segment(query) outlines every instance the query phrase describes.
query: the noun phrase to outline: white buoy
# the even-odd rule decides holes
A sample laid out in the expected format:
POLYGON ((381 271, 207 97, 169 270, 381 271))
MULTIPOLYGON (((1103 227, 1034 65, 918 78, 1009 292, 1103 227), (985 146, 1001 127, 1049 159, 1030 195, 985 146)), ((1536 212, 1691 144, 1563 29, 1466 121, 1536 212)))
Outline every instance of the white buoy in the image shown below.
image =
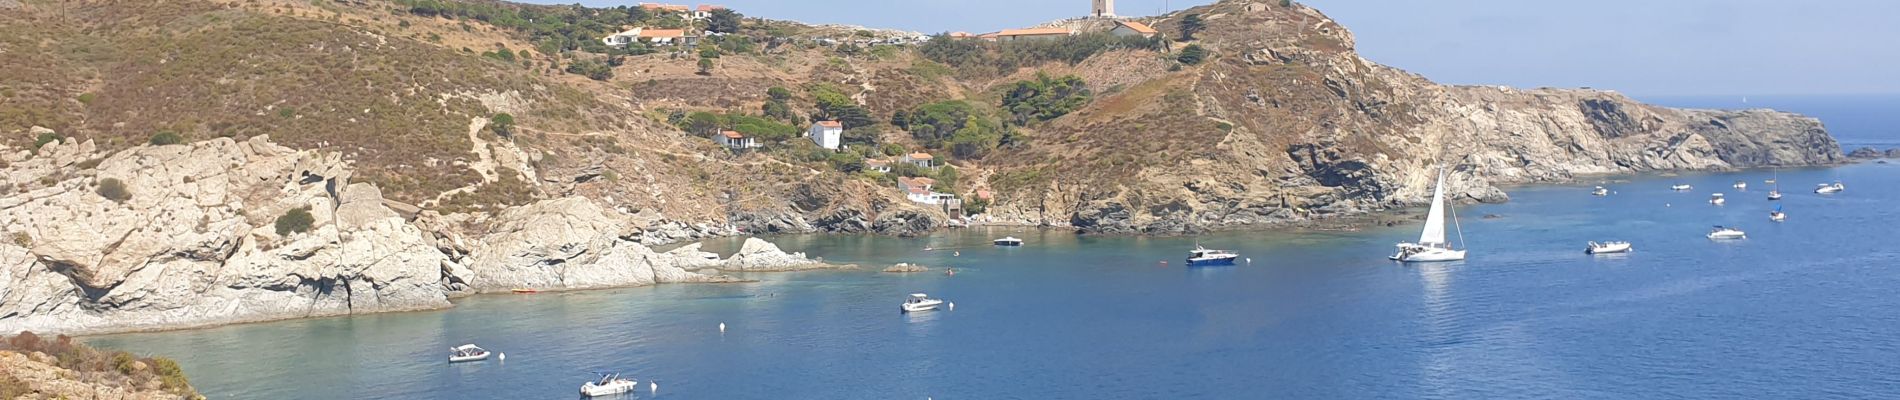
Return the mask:
POLYGON ((498 353, 498 359, 501 361, 505 361, 505 353, 498 353))
POLYGON ((955 304, 954 302, 950 302, 948 303, 948 307, 950 310, 954 310, 955 306, 955 304))
POLYGON ((1246 263, 1251 264, 1251 258, 1246 258, 1245 261, 1246 263))
POLYGON ((657 382, 653 381, 650 381, 650 393, 657 393, 657 391, 658 387, 657 382))
POLYGON ((719 324, 719 331, 722 333, 726 332, 726 326, 723 322, 719 324))

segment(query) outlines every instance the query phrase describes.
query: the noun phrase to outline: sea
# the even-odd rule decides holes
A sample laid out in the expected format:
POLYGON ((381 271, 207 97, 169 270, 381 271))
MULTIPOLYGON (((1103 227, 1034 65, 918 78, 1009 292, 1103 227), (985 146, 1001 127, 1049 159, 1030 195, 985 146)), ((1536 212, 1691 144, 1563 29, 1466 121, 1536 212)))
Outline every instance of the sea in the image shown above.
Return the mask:
MULTIPOLYGON (((678 285, 560 293, 486 295, 460 299, 452 309, 237 325, 194 330, 87 337, 93 345, 177 358, 198 388, 212 399, 566 399, 599 372, 617 372, 640 381, 640 390, 623 398, 742 399, 875 399, 1432 398, 1680 399, 1685 398, 1892 398, 1900 385, 1900 248, 1893 245, 1900 217, 1900 166, 1871 162, 1837 167, 1611 177, 1572 184, 1512 187, 1510 203, 1458 206, 1456 241, 1471 252, 1467 262, 1406 265, 1386 260, 1397 242, 1417 239, 1420 226, 1404 225, 1349 231, 1238 232, 1179 237, 1081 236, 1065 231, 1012 228, 955 229, 920 238, 834 235, 772 236, 781 247, 864 269, 747 275, 757 283, 678 285), (1234 266, 1188 267, 1182 260, 1196 245, 1237 251, 1245 258, 1234 266), (926 293, 955 305, 935 312, 900 314, 898 306, 909 293, 926 293), (474 342, 506 358, 449 365, 448 348, 474 342), (1632 241, 1630 254, 1587 256, 1587 241, 1632 241), (1703 237, 1715 225, 1740 227, 1748 239, 1717 241, 1703 237), (892 274, 877 271, 899 261, 938 267, 928 273, 892 274), (1848 188, 1837 195, 1814 194, 1814 185, 1839 180, 1848 188), (988 245, 1002 235, 1026 239, 1019 249, 988 245), (1765 199, 1772 178, 1787 195, 1779 202, 1765 199), (1780 206, 1788 221, 1769 222, 1768 212, 1780 206), (1614 191, 1606 198, 1589 195, 1599 184, 1614 191), (1726 205, 1710 205, 1712 193, 1727 194, 1726 205)), ((1862 107, 1867 98, 1644 99, 1669 105, 1710 108, 1775 107, 1821 117, 1846 146, 1900 147, 1898 95, 1879 107, 1862 107)), ((707 248, 730 254, 738 239, 720 239, 707 248)))

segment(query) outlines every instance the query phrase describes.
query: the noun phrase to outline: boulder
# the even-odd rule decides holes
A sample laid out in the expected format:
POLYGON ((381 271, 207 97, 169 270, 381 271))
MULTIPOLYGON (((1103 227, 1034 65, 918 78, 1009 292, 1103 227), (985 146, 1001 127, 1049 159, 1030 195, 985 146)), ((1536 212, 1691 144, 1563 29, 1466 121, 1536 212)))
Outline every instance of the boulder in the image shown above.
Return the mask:
POLYGON ((787 253, 771 242, 756 238, 747 238, 737 253, 722 262, 718 269, 730 271, 757 272, 792 271, 819 269, 830 269, 838 267, 808 259, 804 253, 787 253))
POLYGON ((929 268, 920 265, 905 263, 898 263, 884 269, 880 272, 889 273, 917 273, 930 271, 929 268))

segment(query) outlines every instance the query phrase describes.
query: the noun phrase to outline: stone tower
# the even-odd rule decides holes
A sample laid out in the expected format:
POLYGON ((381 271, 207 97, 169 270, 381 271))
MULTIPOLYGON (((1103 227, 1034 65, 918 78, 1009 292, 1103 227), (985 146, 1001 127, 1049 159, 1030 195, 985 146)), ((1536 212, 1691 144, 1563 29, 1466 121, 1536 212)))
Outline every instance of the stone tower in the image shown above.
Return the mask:
POLYGON ((1114 0, 1091 0, 1092 4, 1090 16, 1095 17, 1115 17, 1114 8, 1114 0))

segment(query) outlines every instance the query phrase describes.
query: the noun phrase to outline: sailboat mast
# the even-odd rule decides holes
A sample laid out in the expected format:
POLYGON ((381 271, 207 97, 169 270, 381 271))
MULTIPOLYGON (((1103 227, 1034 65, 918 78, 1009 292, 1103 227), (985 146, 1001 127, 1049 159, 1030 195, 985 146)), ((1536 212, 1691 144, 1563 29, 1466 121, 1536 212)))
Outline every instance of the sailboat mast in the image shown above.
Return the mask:
MULTIPOLYGON (((1466 242, 1462 234, 1462 228, 1455 211, 1455 207, 1448 205, 1447 210, 1450 214, 1453 220, 1454 227, 1457 232, 1459 243, 1462 247, 1466 242)), ((1448 249, 1449 245, 1447 245, 1448 249)))

